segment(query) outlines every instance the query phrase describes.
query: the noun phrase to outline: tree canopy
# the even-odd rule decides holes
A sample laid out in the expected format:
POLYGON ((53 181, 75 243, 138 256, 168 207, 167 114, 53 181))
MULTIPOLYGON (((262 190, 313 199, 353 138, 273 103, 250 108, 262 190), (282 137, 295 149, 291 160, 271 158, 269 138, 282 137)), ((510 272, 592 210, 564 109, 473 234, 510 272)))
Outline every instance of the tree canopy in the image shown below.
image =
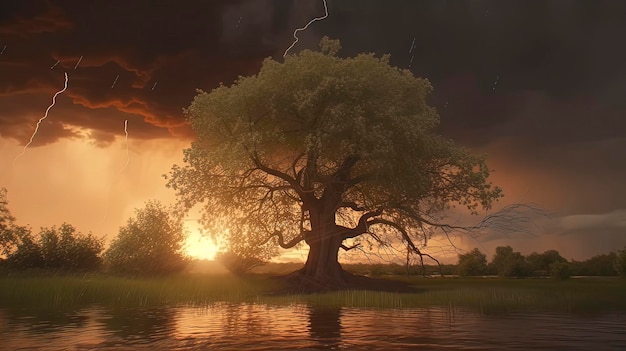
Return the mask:
POLYGON ((478 248, 474 248, 472 251, 467 253, 458 255, 458 265, 457 269, 458 275, 463 277, 470 276, 474 276, 483 275, 487 273, 487 259, 485 254, 481 253, 478 248))
POLYGON ((501 190, 488 181, 489 171, 483 156, 476 156, 435 132, 439 122, 437 111, 426 103, 432 88, 428 80, 415 77, 410 71, 390 66, 389 56, 377 57, 369 53, 347 58, 338 58, 339 42, 324 38, 320 44, 321 52, 306 50, 296 55, 287 56, 283 63, 267 58, 257 75, 239 78, 230 86, 221 85, 210 92, 200 91, 185 113, 198 138, 184 152, 184 165, 174 165, 168 177, 168 186, 175 190, 180 202, 188 208, 202 203, 204 224, 212 232, 222 232, 228 227, 229 239, 271 247, 291 248, 304 241, 310 246, 309 256, 301 275, 318 280, 346 281, 337 260, 338 249, 347 249, 346 240, 368 240, 388 245, 402 243, 417 253, 426 239, 429 228, 440 226, 437 215, 456 202, 474 213, 480 208, 489 208, 501 195, 501 190))

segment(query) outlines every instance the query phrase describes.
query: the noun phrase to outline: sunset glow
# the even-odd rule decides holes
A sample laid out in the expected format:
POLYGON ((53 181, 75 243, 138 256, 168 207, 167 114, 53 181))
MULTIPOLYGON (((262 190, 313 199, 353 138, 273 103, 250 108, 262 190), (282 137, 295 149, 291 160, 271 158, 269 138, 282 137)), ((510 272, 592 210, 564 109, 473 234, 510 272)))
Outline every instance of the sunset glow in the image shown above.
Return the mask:
POLYGON ((195 259, 204 259, 213 260, 219 249, 219 244, 213 241, 211 237, 202 230, 201 226, 194 221, 187 221, 185 224, 185 228, 188 233, 188 237, 184 244, 185 248, 185 253, 195 259))

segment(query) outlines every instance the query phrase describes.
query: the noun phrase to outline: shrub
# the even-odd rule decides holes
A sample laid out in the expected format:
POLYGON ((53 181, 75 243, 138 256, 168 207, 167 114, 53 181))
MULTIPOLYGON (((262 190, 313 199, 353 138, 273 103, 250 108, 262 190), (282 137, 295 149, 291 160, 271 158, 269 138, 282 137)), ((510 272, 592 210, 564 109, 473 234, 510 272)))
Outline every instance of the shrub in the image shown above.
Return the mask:
POLYGON ((254 268, 264 265, 266 262, 256 257, 252 256, 248 257, 244 256, 231 252, 219 252, 216 256, 216 260, 232 273, 238 275, 243 275, 250 272, 254 268))
POLYGON ((570 278, 571 276, 571 271, 569 263, 560 261, 554 263, 550 266, 551 276, 553 279, 560 280, 565 280, 570 278))
POLYGON ((126 226, 120 228, 118 236, 113 240, 105 254, 105 260, 111 271, 121 273, 147 275, 174 273, 183 270, 189 261, 183 253, 183 244, 186 237, 183 227, 182 217, 174 215, 172 209, 168 210, 159 201, 148 201, 144 208, 135 211, 135 216, 128 219, 126 226))

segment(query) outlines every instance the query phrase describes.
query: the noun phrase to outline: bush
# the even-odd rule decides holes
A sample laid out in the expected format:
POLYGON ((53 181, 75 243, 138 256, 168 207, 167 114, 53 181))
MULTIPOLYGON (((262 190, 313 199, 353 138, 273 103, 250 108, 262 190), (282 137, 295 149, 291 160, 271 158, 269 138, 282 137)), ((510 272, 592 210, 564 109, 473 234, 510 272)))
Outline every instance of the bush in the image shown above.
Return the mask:
POLYGON ((266 262, 256 257, 247 257, 231 252, 219 252, 216 256, 216 261, 220 262, 222 265, 232 273, 238 275, 243 275, 250 272, 254 268, 264 265, 266 262))
POLYGON ((112 242, 105 254, 105 261, 111 271, 119 273, 149 275, 174 273, 183 270, 189 261, 183 253, 183 244, 186 238, 181 217, 173 215, 173 211, 166 209, 159 201, 148 201, 144 208, 135 211, 135 217, 129 218, 126 225, 120 228, 119 234, 112 242))
POLYGON ((91 271, 99 269, 102 263, 100 255, 103 250, 103 240, 95 237, 90 233, 86 234, 78 233, 74 227, 69 224, 65 223, 58 228, 54 227, 50 228, 42 228, 39 237, 39 245, 44 262, 44 268, 71 271, 91 271))
POLYGON ((99 269, 101 265, 101 259, 100 254, 103 249, 103 240, 96 238, 90 233, 86 235, 78 232, 71 224, 64 223, 59 227, 43 228, 37 237, 33 236, 30 229, 16 226, 12 228, 12 243, 7 255, 6 266, 13 269, 26 269, 39 268, 66 271, 91 271, 99 269))
POLYGON ((8 252, 5 264, 7 268, 16 269, 25 269, 42 268, 46 265, 39 245, 28 228, 24 227, 14 227, 12 230, 12 239, 11 248, 8 252))
POLYGON ((554 263, 550 266, 551 276, 553 279, 560 280, 565 280, 570 278, 571 276, 571 269, 569 263, 560 261, 554 263))

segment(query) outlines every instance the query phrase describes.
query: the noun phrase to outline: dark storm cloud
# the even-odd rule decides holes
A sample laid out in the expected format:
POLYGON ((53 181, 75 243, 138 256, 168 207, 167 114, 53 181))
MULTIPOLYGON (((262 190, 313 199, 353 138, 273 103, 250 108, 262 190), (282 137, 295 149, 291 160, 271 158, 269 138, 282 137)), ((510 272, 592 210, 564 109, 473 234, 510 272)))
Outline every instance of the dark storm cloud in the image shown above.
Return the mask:
MULTIPOLYGON (((626 113, 626 105, 621 93, 626 85, 626 46, 619 44, 626 33, 626 3, 615 1, 547 1, 391 1, 333 2, 329 5, 333 15, 317 26, 323 32, 341 38, 346 53, 353 54, 363 51, 392 54, 392 62, 402 67, 407 67, 412 55, 408 53, 413 37, 415 42, 412 70, 417 74, 429 78, 435 87, 433 102, 441 109, 444 130, 453 134, 465 132, 468 128, 476 130, 471 143, 486 143, 496 135, 491 129, 509 125, 525 124, 528 118, 540 119, 540 123, 534 120, 535 129, 546 127, 552 137, 542 137, 540 142, 559 142, 561 137, 575 140, 588 125, 575 131, 554 133, 561 126, 573 127, 593 113, 592 134, 598 138, 616 134, 624 122, 616 125, 616 113, 626 113), (578 101, 578 107, 567 109, 572 101, 578 101)), ((534 130, 520 131, 515 130, 529 136, 534 130)))
MULTIPOLYGON (((8 21, 5 22, 6 24, 0 27, 0 35, 21 38, 29 37, 35 34, 59 32, 72 30, 73 24, 60 9, 51 7, 33 15, 24 14, 28 17, 20 16, 21 15, 9 17, 8 21)), ((5 16, 9 15, 11 12, 5 12, 5 16)))
MULTIPOLYGON (((59 99, 70 98, 74 106, 61 114, 56 113, 54 122, 90 130, 88 135, 102 145, 110 142, 112 133, 117 133, 119 122, 132 116, 143 118, 142 129, 152 133, 134 133, 149 138, 163 137, 164 133, 153 133, 158 127, 172 136, 190 138, 191 134, 182 115, 182 108, 188 106, 198 87, 209 91, 220 82, 230 83, 236 76, 253 74, 259 68, 261 59, 276 52, 275 35, 271 34, 273 10, 253 7, 254 12, 242 24, 226 23, 223 14, 226 8, 234 9, 246 5, 241 2, 215 1, 198 1, 185 3, 142 1, 95 1, 89 2, 67 1, 46 2, 32 1, 21 5, 7 4, 0 25, 0 33, 8 48, 0 58, 0 106, 3 137, 13 137, 23 144, 28 141, 23 139, 48 105, 34 102, 48 99, 63 86, 63 71, 69 74, 69 88, 59 99), (248 32, 246 39, 224 36, 234 28, 248 32), (97 118, 103 108, 115 123, 103 123, 97 118), (77 118, 75 114, 85 116, 88 111, 95 118, 77 118), (268 12, 255 24, 251 19, 268 12), (246 50, 234 50, 239 44, 246 50), (29 101, 36 94, 38 99, 29 101)), ((58 138, 67 137, 68 133, 59 133, 58 138)), ((46 142, 54 142, 54 136, 50 135, 46 142)))
MULTIPOLYGON (((393 64, 406 68, 413 54, 412 70, 417 74, 429 78, 436 88, 431 101, 441 110, 444 131, 455 137, 472 133, 465 143, 481 145, 502 134, 534 135, 537 142, 547 143, 614 136, 624 123, 618 116, 626 110, 621 93, 626 86, 626 48, 619 44, 626 30, 626 3, 611 1, 543 1, 539 2, 461 1, 330 1, 328 5, 331 15, 300 34, 301 39, 294 51, 315 47, 322 34, 342 39, 344 56, 372 50, 378 54, 391 53, 393 64), (414 52, 407 53, 414 37, 414 52), (593 124, 585 117, 594 114, 593 124), (564 125, 573 130, 561 130, 564 125)), ((322 1, 189 1, 184 4, 166 1, 34 1, 4 5, 0 33, 8 48, 0 62, 3 73, 0 90, 6 94, 15 94, 42 85, 51 91, 61 71, 70 70, 72 82, 68 94, 85 107, 113 107, 143 116, 149 123, 165 127, 179 126, 182 121, 180 110, 190 102, 196 88, 212 89, 219 81, 230 82, 238 75, 253 74, 265 56, 278 57, 290 42, 293 29, 303 25, 311 18, 323 14, 322 1), (73 67, 82 55, 80 67, 73 73, 73 67), (109 89, 118 74, 116 89, 109 89), (58 61, 53 73, 48 69, 58 61)))

